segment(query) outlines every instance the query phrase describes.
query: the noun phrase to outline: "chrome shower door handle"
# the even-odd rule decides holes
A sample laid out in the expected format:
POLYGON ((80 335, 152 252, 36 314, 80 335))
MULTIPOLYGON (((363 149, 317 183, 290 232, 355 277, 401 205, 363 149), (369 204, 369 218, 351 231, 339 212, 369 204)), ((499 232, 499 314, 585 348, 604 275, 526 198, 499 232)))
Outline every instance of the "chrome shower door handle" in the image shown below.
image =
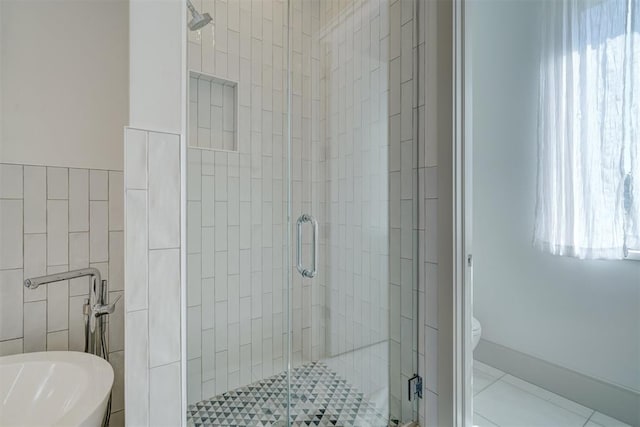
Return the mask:
POLYGON ((316 276, 317 272, 317 249, 318 241, 317 237, 318 229, 318 224, 316 219, 312 216, 308 214, 302 214, 297 221, 297 270, 304 278, 312 278, 316 276), (302 225, 307 222, 311 222, 313 231, 312 236, 312 265, 311 269, 306 269, 302 264, 302 225))

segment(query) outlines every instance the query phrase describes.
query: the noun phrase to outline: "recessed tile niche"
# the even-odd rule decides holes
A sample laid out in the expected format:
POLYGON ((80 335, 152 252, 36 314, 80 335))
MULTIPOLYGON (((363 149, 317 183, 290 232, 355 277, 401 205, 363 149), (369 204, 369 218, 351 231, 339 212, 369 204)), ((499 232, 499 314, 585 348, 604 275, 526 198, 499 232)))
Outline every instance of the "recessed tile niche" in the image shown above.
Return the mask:
POLYGON ((189 89, 189 146, 206 149, 237 151, 237 82, 227 80, 190 70, 189 89))

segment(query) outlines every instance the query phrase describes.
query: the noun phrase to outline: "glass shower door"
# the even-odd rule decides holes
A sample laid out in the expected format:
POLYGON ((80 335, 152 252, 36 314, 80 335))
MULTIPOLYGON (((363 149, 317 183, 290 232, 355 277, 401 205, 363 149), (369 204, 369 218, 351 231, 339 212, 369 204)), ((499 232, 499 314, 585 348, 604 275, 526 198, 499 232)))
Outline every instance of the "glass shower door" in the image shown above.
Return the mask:
POLYGON ((211 24, 188 33, 189 87, 187 169, 187 419, 190 424, 221 425, 286 425, 301 422, 350 425, 386 426, 390 420, 409 421, 416 419, 416 399, 409 400, 408 381, 417 370, 417 196, 417 126, 412 83, 415 32, 409 0, 252 0, 194 0, 192 6, 214 18, 211 24))
POLYGON ((306 0, 289 0, 289 100, 290 234, 289 301, 290 329, 290 419, 292 423, 315 420, 322 424, 385 426, 392 421, 410 421, 417 418, 417 399, 409 400, 407 382, 417 371, 417 227, 414 223, 417 211, 417 156, 412 155, 417 140, 414 136, 411 78, 413 74, 413 8, 399 13, 403 1, 358 0, 337 2, 306 0), (391 98, 401 93, 409 102, 408 108, 393 105, 391 98), (403 52, 406 57, 402 66, 410 67, 403 82, 398 74, 403 52), (391 58, 392 42, 403 47, 391 58), (408 38, 398 39, 399 31, 408 31, 408 38), (400 124, 409 127, 400 133, 400 124))

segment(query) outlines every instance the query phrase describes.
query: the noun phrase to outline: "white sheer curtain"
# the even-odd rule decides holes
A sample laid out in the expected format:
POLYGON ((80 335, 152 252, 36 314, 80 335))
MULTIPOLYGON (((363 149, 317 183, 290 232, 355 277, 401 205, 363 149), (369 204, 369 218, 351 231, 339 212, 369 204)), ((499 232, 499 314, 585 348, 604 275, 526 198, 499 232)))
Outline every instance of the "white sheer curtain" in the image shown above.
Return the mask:
POLYGON ((639 134, 640 67, 639 0, 550 0, 544 2, 542 53, 540 63, 538 154, 538 187, 534 241, 537 247, 553 254, 587 258, 619 259, 624 257, 625 246, 640 248, 640 163, 639 134))

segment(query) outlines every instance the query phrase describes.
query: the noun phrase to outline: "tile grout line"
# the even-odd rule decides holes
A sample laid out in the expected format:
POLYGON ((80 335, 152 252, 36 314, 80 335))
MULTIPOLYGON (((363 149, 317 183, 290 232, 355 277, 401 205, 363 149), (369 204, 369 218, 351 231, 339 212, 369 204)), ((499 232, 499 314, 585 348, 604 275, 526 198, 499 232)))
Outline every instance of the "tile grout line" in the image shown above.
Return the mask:
MULTIPOLYGON (((540 388, 546 392, 553 394, 547 398, 544 398, 533 393, 515 384, 511 383, 507 381, 504 381, 520 390, 530 394, 536 397, 557 407, 565 410, 577 415, 582 416, 583 415, 573 410, 567 408, 551 400, 556 396, 591 410, 595 413, 596 411, 591 408, 589 408, 574 401, 566 398, 560 395, 549 390, 547 390, 526 381, 529 384, 540 388)), ((589 419, 593 416, 593 412, 589 418, 589 419)))
POLYGON ((146 345, 146 387, 147 395, 144 404, 146 411, 146 422, 149 423, 151 416, 151 359, 150 314, 150 300, 149 296, 150 292, 149 279, 150 270, 149 261, 150 240, 149 231, 149 221, 150 215, 149 202, 151 190, 150 173, 150 152, 149 137, 150 131, 144 131, 145 137, 146 164, 145 177, 146 184, 145 195, 145 225, 147 237, 145 252, 146 262, 146 299, 145 303, 146 307, 147 328, 146 335, 147 340, 146 345))
MULTIPOLYGON (((45 274, 48 274, 49 254, 49 229, 48 225, 49 217, 48 189, 49 185, 48 172, 50 167, 44 167, 45 183, 44 189, 45 207, 45 236, 46 234, 45 243, 45 274)), ((48 326, 49 318, 49 284, 46 284, 44 289, 45 297, 45 308, 46 306, 45 315, 45 350, 48 350, 49 344, 49 324, 48 326)))
POLYGON ((587 426, 587 425, 593 416, 595 415, 596 411, 594 410, 592 410, 592 412, 590 416, 588 417, 583 425, 583 427, 587 426))
MULTIPOLYGON (((69 235, 70 233, 71 205, 71 178, 70 167, 67 170, 67 237, 67 270, 71 270, 71 248, 69 235)), ((67 340, 67 352, 69 349, 69 340, 70 336, 69 332, 72 318, 71 314, 70 303, 71 298, 70 294, 71 280, 67 281, 67 340)))
MULTIPOLYGON (((24 186, 25 180, 25 169, 24 165, 21 165, 20 168, 22 176, 22 243, 22 279, 23 283, 19 284, 22 286, 24 282, 25 278, 25 261, 26 257, 25 248, 25 201, 24 203, 25 195, 24 186)), ((23 309, 22 318, 22 345, 21 352, 24 353, 25 347, 25 340, 26 336, 25 325, 25 306, 26 304, 24 296, 26 288, 23 287, 22 292, 22 311, 23 309)))
MULTIPOLYGON (((501 426, 490 418, 478 412, 477 413, 478 415, 484 418, 495 425, 497 427, 503 427, 501 426)), ((475 409, 474 412, 476 412, 475 409)))
MULTIPOLYGON (((553 397, 557 396, 562 398, 564 397, 557 394, 544 389, 543 390, 553 394, 547 398, 544 398, 535 394, 530 391, 510 382, 506 381, 502 378, 509 374, 503 372, 503 375, 498 378, 485 387, 473 396, 474 399, 482 392, 486 390, 490 387, 496 383, 501 380, 506 383, 516 388, 521 391, 530 395, 542 401, 546 402, 572 414, 584 417, 585 416, 573 410, 559 404, 551 400, 553 397)), ((596 411, 591 408, 584 407, 592 411, 591 415, 585 420, 583 427, 588 423, 595 413, 596 411)), ((576 404, 581 405, 580 404, 569 399, 566 400, 576 404)), ((485 418, 489 419, 483 415, 479 413, 481 415, 485 418)), ((530 384, 535 386, 535 384, 527 383, 530 384)))
POLYGON ((477 395, 486 390, 490 387, 495 384, 508 374, 503 372, 500 376, 496 378, 491 382, 483 388, 473 395, 473 399, 475 399, 477 395))

